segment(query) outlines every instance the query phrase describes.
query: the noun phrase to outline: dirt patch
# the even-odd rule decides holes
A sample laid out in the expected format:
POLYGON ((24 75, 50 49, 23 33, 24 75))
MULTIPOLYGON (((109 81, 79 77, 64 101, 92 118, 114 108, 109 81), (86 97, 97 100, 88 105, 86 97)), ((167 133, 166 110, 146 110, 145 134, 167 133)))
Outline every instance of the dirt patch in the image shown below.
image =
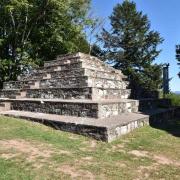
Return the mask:
POLYGON ((89 141, 86 141, 82 142, 83 146, 83 147, 78 148, 82 151, 88 152, 92 152, 92 151, 96 150, 97 146, 97 141, 93 140, 89 141))
POLYGON ((62 150, 58 150, 57 153, 60 154, 71 155, 72 153, 68 151, 62 150))
POLYGON ((158 164, 169 165, 171 165, 180 166, 180 161, 178 161, 172 160, 164 156, 160 155, 155 155, 154 154, 153 159, 157 161, 158 164))
POLYGON ((121 162, 117 162, 114 164, 118 167, 122 168, 126 168, 127 166, 125 163, 121 162))
POLYGON ((19 157, 25 158, 26 160, 26 162, 28 162, 32 163, 32 166, 36 168, 40 168, 46 164, 51 163, 50 158, 52 158, 54 154, 58 154, 71 155, 71 152, 63 150, 56 149, 51 146, 51 145, 39 143, 40 142, 31 142, 23 140, 16 139, 14 140, 0 140, 0 151, 2 154, 0 153, 0 157, 1 157, 5 159, 10 159, 14 158, 19 159, 19 157))
POLYGON ((71 135, 70 137, 69 135, 69 139, 74 140, 78 140, 79 138, 79 137, 75 135, 71 135))
POLYGON ((148 152, 146 151, 133 150, 128 153, 136 156, 139 157, 149 157, 148 152))
POLYGON ((39 157, 46 158, 50 158, 53 153, 53 151, 49 150, 43 148, 42 145, 36 145, 32 143, 22 140, 9 140, 5 141, 0 141, 0 145, 1 149, 2 149, 13 152, 14 156, 16 153, 17 155, 22 154, 28 154, 28 159, 31 161, 39 157))
POLYGON ((148 179, 150 175, 150 174, 152 171, 156 171, 158 168, 158 164, 156 163, 151 164, 153 165, 147 166, 140 166, 137 168, 137 172, 138 178, 134 180, 141 180, 148 179))
POLYGON ((94 180, 95 179, 94 175, 90 172, 85 170, 76 169, 75 167, 68 165, 64 165, 62 166, 56 170, 70 176, 72 179, 76 179, 84 177, 82 178, 84 179, 94 180))
POLYGON ((82 160, 92 161, 93 159, 93 157, 89 156, 87 157, 83 157, 82 160))
POLYGON ((97 143, 96 141, 95 141, 91 141, 90 144, 90 148, 94 149, 95 147, 96 149, 97 143))
POLYGON ((137 156, 135 157, 146 157, 151 159, 155 161, 159 164, 165 165, 169 165, 180 166, 180 161, 178 161, 172 160, 162 155, 153 155, 146 151, 133 150, 127 153, 137 156))
POLYGON ((124 146, 124 144, 120 144, 116 145, 113 145, 111 149, 109 150, 112 151, 125 152, 125 150, 123 150, 124 146))
POLYGON ((17 156, 15 155, 17 154, 6 153, 4 153, 0 155, 2 158, 7 159, 11 159, 17 156))

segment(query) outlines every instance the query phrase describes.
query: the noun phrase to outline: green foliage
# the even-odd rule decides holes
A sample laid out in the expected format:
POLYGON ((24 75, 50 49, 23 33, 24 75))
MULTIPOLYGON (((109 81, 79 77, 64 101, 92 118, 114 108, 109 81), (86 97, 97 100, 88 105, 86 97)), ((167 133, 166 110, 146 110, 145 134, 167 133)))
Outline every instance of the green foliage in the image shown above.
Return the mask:
POLYGON ((168 95, 167 93, 166 98, 171 99, 172 105, 175 106, 180 106, 180 95, 172 93, 169 94, 168 95))
POLYGON ((142 85, 145 88, 151 90, 155 90, 159 88, 161 83, 161 65, 153 64, 153 62, 160 52, 157 48, 158 44, 162 43, 163 39, 161 38, 159 33, 150 29, 150 23, 147 16, 142 13, 137 11, 135 3, 130 1, 125 1, 121 4, 116 5, 110 18, 112 29, 108 31, 104 29, 99 39, 103 42, 105 51, 106 59, 111 61, 115 68, 122 70, 123 73, 129 76, 130 80, 135 83, 136 86, 142 85))
POLYGON ((30 66, 42 64, 42 61, 53 59, 57 55, 79 51, 86 52, 88 51, 88 44, 84 34, 83 29, 87 22, 89 25, 92 21, 86 17, 90 4, 90 0, 40 0, 1 0, 0 3, 0 75, 1 73, 0 82, 7 80, 15 80, 19 74, 30 66))
POLYGON ((103 59, 104 55, 104 51, 98 46, 99 45, 93 44, 91 50, 91 55, 97 57, 101 59, 103 59))

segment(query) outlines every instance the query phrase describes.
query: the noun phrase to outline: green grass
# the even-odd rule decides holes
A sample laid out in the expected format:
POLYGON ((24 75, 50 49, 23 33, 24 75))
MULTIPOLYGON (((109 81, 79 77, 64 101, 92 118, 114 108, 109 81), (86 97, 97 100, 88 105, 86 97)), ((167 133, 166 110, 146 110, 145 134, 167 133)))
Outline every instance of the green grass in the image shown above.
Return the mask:
POLYGON ((33 179, 37 180, 56 179, 119 179, 163 179, 180 180, 180 150, 180 139, 177 133, 173 132, 180 132, 180 125, 179 121, 175 121, 167 127, 162 127, 162 129, 154 128, 148 126, 138 129, 127 135, 126 135, 111 143, 107 143, 101 142, 85 137, 55 130, 40 124, 12 118, 0 116, 0 180, 29 180, 33 179))

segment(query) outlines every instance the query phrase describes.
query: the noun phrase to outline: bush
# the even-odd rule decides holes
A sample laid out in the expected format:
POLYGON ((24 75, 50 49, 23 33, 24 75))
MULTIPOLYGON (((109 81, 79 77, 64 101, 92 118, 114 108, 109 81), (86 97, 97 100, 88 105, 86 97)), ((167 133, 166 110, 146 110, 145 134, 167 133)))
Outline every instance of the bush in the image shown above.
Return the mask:
POLYGON ((174 106, 180 106, 180 95, 172 93, 168 95, 166 95, 166 98, 171 99, 173 107, 174 106))

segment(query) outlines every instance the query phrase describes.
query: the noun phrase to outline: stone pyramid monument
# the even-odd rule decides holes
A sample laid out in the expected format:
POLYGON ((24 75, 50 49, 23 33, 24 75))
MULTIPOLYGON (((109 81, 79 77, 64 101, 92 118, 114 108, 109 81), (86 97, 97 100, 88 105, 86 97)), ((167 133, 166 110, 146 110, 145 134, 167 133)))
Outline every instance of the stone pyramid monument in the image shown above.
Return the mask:
MULTIPOLYGON (((0 91, 0 113, 4 115, 22 118, 44 123, 61 130, 68 131, 93 137, 99 140, 110 141, 114 140, 119 136, 127 133, 136 128, 149 123, 149 116, 139 113, 139 101, 135 100, 129 99, 131 91, 128 87, 128 82, 126 77, 118 70, 116 70, 95 57, 80 53, 62 56, 58 56, 56 60, 53 61, 45 62, 44 67, 33 71, 27 75, 22 75, 18 81, 5 82, 3 86, 3 90, 0 91)), ((152 104, 148 102, 144 107, 149 108, 152 104)))

